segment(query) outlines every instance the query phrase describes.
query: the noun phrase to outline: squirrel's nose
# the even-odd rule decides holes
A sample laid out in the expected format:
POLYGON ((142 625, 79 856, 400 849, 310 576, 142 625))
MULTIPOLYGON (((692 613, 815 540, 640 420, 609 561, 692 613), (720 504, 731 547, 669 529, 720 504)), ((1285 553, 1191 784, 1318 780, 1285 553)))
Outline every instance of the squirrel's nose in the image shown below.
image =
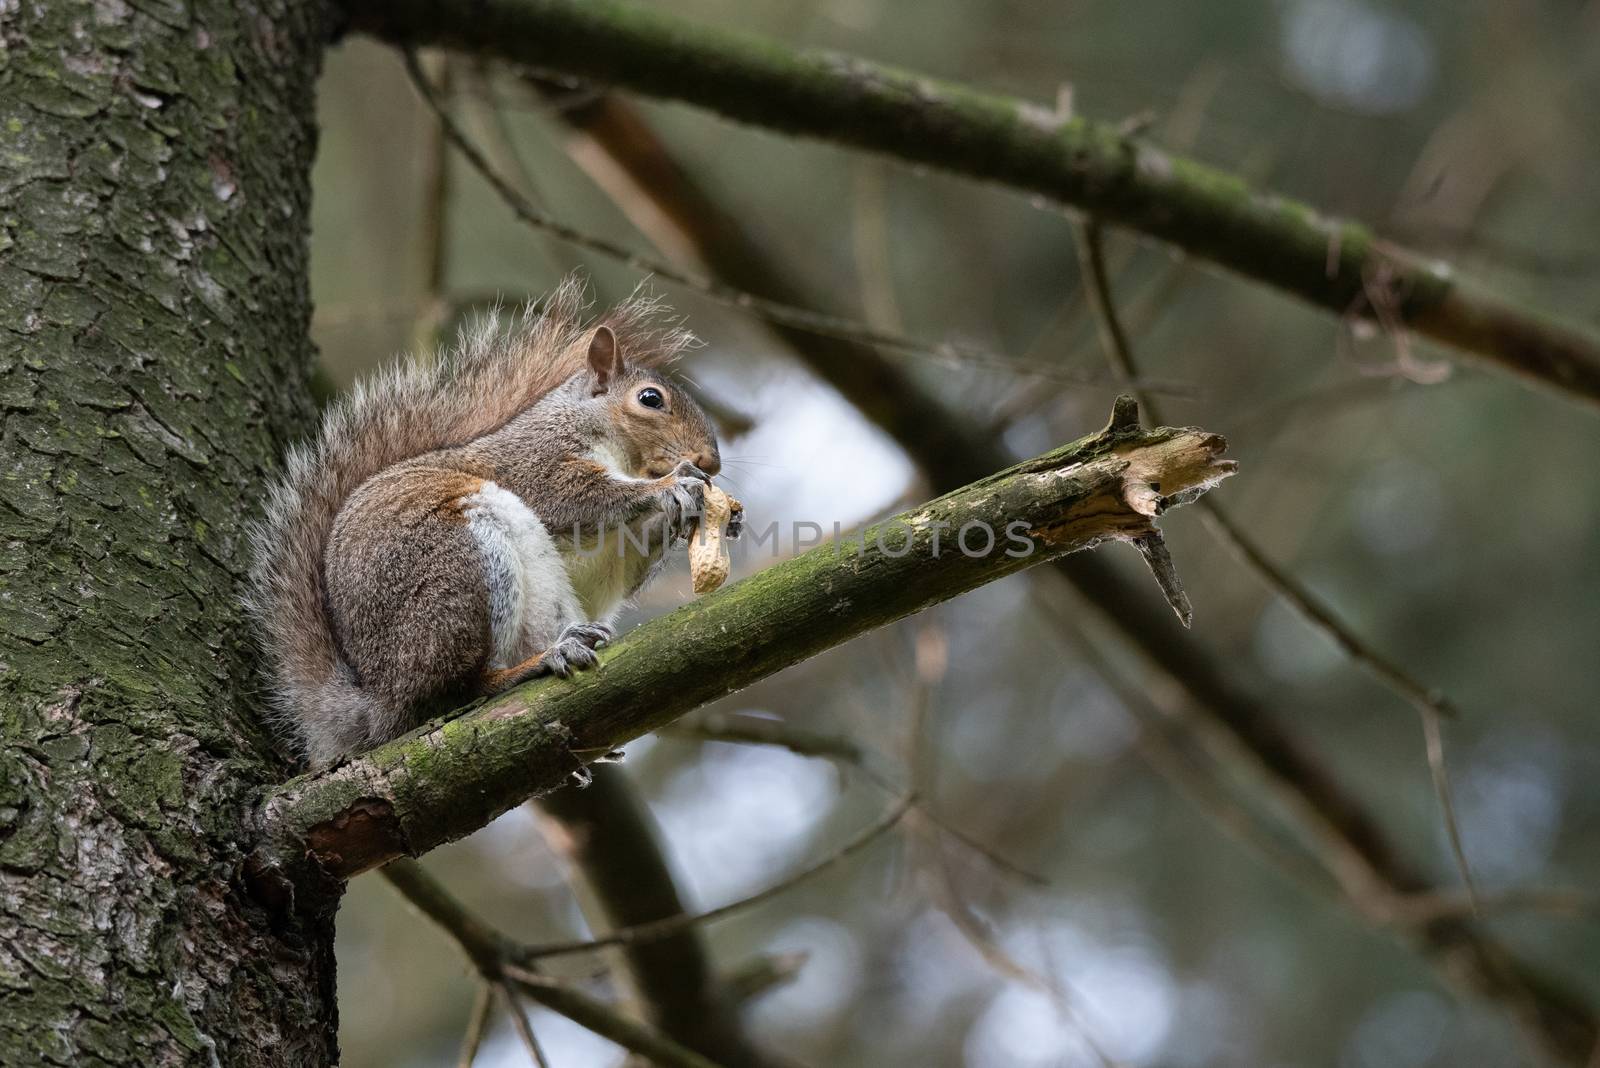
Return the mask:
POLYGON ((714 448, 710 450, 697 453, 693 458, 694 465, 710 476, 716 476, 720 471, 721 465, 719 452, 714 448))

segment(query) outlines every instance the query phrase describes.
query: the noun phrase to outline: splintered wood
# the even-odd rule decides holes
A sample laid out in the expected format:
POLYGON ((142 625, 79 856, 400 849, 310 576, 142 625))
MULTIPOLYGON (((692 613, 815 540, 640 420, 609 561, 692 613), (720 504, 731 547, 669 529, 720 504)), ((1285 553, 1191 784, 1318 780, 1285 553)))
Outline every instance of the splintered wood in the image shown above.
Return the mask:
POLYGON ((740 507, 739 503, 715 485, 707 485, 704 494, 704 512, 690 540, 689 559, 694 593, 706 594, 719 588, 729 577, 731 562, 725 543, 725 529, 733 512, 740 507))

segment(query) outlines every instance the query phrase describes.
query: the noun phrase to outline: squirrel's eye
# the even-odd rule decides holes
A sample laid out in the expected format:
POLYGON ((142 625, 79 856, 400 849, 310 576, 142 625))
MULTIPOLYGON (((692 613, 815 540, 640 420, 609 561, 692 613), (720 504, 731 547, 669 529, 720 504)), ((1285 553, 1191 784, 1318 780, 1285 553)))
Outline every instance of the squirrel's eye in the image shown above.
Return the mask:
POLYGON ((660 409, 664 407, 665 400, 661 391, 654 388, 646 388, 639 391, 637 398, 638 402, 645 407, 653 409, 660 409))

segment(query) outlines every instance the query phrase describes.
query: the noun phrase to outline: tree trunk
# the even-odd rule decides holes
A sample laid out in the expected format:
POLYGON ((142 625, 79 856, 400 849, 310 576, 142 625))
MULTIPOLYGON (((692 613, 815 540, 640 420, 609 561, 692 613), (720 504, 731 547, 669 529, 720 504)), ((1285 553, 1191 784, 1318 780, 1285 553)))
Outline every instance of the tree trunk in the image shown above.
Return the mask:
POLYGON ((249 554, 244 524, 288 439, 308 426, 307 208, 314 136, 312 99, 326 15, 317 1, 32 0, 0 6, 0 220, 0 759, 0 1064, 309 1065, 336 1059, 331 911, 337 890, 300 896, 302 910, 263 907, 242 865, 254 802, 287 769, 261 728, 238 592, 249 554))

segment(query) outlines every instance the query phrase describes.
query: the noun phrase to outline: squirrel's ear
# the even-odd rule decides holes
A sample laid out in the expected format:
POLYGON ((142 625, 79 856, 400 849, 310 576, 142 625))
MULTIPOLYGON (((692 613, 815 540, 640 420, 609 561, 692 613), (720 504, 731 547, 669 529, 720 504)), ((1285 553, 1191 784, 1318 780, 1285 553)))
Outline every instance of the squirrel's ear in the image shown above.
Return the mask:
POLYGON ((590 343, 588 354, 588 365, 596 377, 596 393, 603 393, 609 388, 611 381, 622 373, 623 367, 622 354, 613 330, 609 326, 601 325, 596 328, 590 343))

